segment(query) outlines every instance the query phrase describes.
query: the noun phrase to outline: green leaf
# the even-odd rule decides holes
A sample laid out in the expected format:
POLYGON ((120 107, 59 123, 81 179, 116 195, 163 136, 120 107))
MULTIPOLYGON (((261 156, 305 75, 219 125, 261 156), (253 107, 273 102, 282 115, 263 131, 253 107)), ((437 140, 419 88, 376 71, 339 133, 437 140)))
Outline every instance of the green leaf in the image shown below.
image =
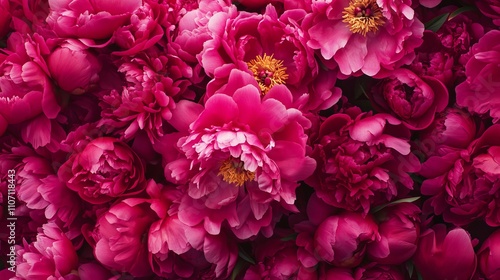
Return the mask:
POLYGON ((245 265, 245 261, 243 261, 240 259, 237 263, 231 274, 230 280, 236 280, 238 276, 244 269, 246 264, 245 265))
POLYGON ((477 10, 475 6, 466 6, 459 8, 452 12, 450 15, 448 20, 450 20, 459 15, 462 13, 469 11, 476 10, 477 10))
POLYGON ((413 262, 410 261, 406 263, 406 268, 408 272, 410 280, 412 278, 414 270, 414 266, 413 262))
POLYGON ((255 262, 251 256, 245 251, 240 248, 239 251, 238 255, 243 259, 249 263, 250 263, 254 265, 255 263, 255 262))
POLYGON ((425 25, 425 29, 430 30, 434 32, 437 32, 448 19, 451 13, 446 13, 441 15, 440 15, 432 19, 428 22, 425 25))
POLYGON ((295 240, 298 234, 296 233, 292 233, 294 234, 291 234, 280 239, 280 241, 287 242, 285 241, 295 240))
POLYGON ((381 205, 377 207, 373 208, 371 212, 374 213, 375 213, 383 209, 388 206, 403 203, 407 203, 405 202, 411 203, 416 201, 421 198, 419 197, 409 197, 411 198, 406 198, 398 200, 388 203, 381 205))

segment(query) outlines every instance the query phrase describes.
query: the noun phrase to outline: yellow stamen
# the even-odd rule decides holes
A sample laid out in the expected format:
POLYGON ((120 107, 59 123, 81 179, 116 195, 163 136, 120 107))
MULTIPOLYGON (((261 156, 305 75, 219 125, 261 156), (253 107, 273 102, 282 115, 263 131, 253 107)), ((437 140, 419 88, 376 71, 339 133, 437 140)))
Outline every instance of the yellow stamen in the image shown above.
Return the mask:
POLYGON ((351 0, 348 7, 345 8, 343 12, 343 22, 347 23, 351 32, 356 33, 360 33, 365 37, 367 33, 371 32, 375 33, 381 25, 385 24, 381 9, 377 4, 375 0, 351 0))
POLYGON ((237 159, 229 158, 223 162, 219 170, 218 175, 222 175, 224 181, 231 184, 234 184, 239 187, 243 185, 245 182, 254 180, 255 176, 254 172, 247 171, 243 167, 243 162, 237 159))
POLYGON ((249 69, 253 74, 258 83, 262 93, 264 95, 274 86, 280 84, 285 84, 288 77, 286 73, 287 68, 283 65, 283 61, 275 59, 272 55, 268 56, 265 53, 263 57, 259 55, 254 59, 247 63, 249 69))

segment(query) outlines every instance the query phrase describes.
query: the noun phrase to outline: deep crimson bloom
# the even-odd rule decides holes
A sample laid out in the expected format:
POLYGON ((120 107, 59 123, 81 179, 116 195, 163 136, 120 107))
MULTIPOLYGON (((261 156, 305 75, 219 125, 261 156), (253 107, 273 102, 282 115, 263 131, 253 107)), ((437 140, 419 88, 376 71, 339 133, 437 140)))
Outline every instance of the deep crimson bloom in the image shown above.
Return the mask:
POLYGON ((315 173, 306 182, 316 190, 318 196, 327 203, 333 206, 353 211, 362 209, 366 214, 372 206, 389 201, 413 187, 413 182, 408 173, 418 171, 419 163, 415 155, 411 154, 408 139, 409 133, 404 127, 400 126, 401 122, 388 114, 380 114, 372 115, 364 113, 355 112, 352 117, 346 114, 335 114, 327 118, 321 125, 318 138, 314 143, 313 157, 317 160, 318 166, 315 173))
POLYGON ((358 75, 362 73, 373 77, 382 70, 393 70, 402 65, 411 63, 415 55, 413 50, 421 44, 424 26, 414 15, 410 0, 395 2, 387 0, 322 0, 313 2, 312 11, 304 21, 302 27, 307 31, 310 38, 307 45, 314 49, 319 49, 322 57, 327 60, 333 59, 337 63, 341 73, 345 75, 358 75))
POLYGON ((417 243, 420 232, 420 220, 419 216, 421 211, 417 206, 411 203, 399 203, 399 204, 388 206, 375 214, 379 219, 378 230, 381 238, 367 245, 367 252, 371 259, 380 264, 398 265, 403 263, 412 257, 417 248, 417 243))
POLYGON ((421 174, 427 179, 422 184, 421 191, 423 195, 432 196, 424 202, 438 215, 442 214, 445 221, 461 226, 480 218, 485 218, 487 223, 491 226, 500 226, 500 213, 499 209, 500 195, 498 191, 500 187, 500 165, 497 160, 500 155, 500 142, 498 136, 500 132, 500 125, 494 125, 486 130, 480 138, 472 142, 468 150, 456 151, 440 156, 430 157, 422 166, 421 174))
POLYGON ((489 236, 483 244, 478 252, 479 266, 480 269, 487 279, 491 280, 500 279, 500 230, 497 230, 489 236))
POLYGON ((371 264, 361 266, 355 270, 354 275, 354 280, 379 280, 383 279, 392 280, 404 280, 408 278, 401 269, 400 267, 394 266, 381 265, 377 263, 369 263, 371 264))
POLYGON ((362 214, 354 212, 345 212, 340 214, 332 216, 326 219, 320 224, 315 233, 314 250, 320 260, 328 262, 336 266, 343 267, 356 267, 361 263, 364 257, 367 245, 375 241, 380 239, 377 225, 371 216, 364 217, 362 214))
POLYGON ((420 239, 416 253, 413 259, 416 268, 424 279, 443 279, 470 280, 476 269, 476 258, 469 233, 461 228, 456 228, 447 232, 445 224, 439 224, 423 232, 420 239))
MULTIPOLYGON (((266 228, 266 235, 272 233, 272 227, 276 217, 282 214, 282 207, 289 210, 294 210, 295 192, 297 181, 302 180, 311 174, 315 166, 315 161, 306 156, 306 136, 303 129, 311 124, 298 110, 286 107, 291 101, 291 92, 281 85, 281 95, 262 99, 258 88, 252 85, 247 85, 236 90, 232 96, 217 94, 209 98, 203 111, 192 110, 194 121, 184 133, 190 134, 179 139, 177 145, 185 156, 167 163, 165 167, 165 176, 178 183, 186 184, 186 192, 179 207, 179 220, 192 226, 204 221, 205 228, 209 234, 218 234, 225 219, 236 236, 243 239, 257 234, 261 229, 266 228)), ((173 113, 182 114, 183 119, 189 118, 190 110, 180 110, 173 113)), ((165 150, 162 154, 167 154, 171 151, 165 150)), ((179 129, 187 129, 186 125, 179 129)))
POLYGON ((8 33, 9 29, 9 25, 11 21, 10 7, 9 0, 1 0, 0 3, 0 38, 2 38, 8 33))
POLYGON ((73 270, 77 269, 78 263, 78 258, 75 246, 65 233, 54 223, 46 223, 40 230, 35 242, 30 244, 24 241, 22 246, 18 251, 19 258, 16 269, 16 275, 22 279, 30 279, 35 276, 41 279, 66 279, 64 277, 69 275, 73 270))
POLYGON ((478 1, 474 1, 474 3, 484 15, 493 19, 493 21, 496 25, 500 26, 500 1, 496 0, 476 0, 478 1))
POLYGON ((70 37, 94 39, 108 39, 113 33, 118 28, 129 18, 131 13, 142 5, 142 0, 132 0, 116 1, 100 0, 94 1, 86 0, 82 1, 76 0, 49 0, 50 13, 46 20, 49 25, 56 33, 59 37, 70 37))
POLYGON ((404 125, 413 130, 420 130, 429 126, 434 119, 435 113, 443 111, 446 107, 448 103, 448 90, 439 80, 433 77, 425 76, 420 77, 411 71, 406 69, 399 69, 392 72, 376 85, 372 89, 369 93, 372 104, 378 110, 392 114, 402 121, 404 125))
POLYGON ((498 122, 500 118, 500 98, 497 93, 500 89, 500 75, 498 75, 500 68, 500 30, 492 30, 487 33, 480 39, 478 43, 472 46, 470 58, 465 66, 466 72, 467 80, 456 87, 457 104, 468 109, 471 113, 484 114, 488 114, 492 117, 494 122, 498 122))
POLYGON ((93 140, 81 151, 75 153, 59 168, 58 173, 59 178, 72 190, 78 192, 81 198, 91 203, 96 204, 104 203, 120 197, 125 197, 135 195, 143 191, 145 187, 145 183, 144 166, 139 157, 133 152, 129 146, 115 138, 107 137, 102 137, 93 140))

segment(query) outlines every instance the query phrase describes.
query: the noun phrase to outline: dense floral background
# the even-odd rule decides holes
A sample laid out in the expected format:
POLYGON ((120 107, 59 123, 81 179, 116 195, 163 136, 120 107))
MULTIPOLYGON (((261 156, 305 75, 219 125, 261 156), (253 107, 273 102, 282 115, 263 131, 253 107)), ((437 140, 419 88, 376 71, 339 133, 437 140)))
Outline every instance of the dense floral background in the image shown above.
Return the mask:
POLYGON ((1 250, 0 279, 278 279, 500 280, 500 0, 239 0, 0 0, 0 182, 1 250), (9 212, 9 204, 15 199, 15 213, 9 212), (10 219, 15 217, 15 231, 10 219))

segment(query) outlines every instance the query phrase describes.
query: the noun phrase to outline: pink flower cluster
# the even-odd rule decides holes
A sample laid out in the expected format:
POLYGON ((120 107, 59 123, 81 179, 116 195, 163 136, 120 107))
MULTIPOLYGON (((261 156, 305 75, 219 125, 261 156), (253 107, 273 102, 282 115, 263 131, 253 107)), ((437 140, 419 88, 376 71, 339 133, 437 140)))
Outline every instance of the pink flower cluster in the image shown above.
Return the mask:
POLYGON ((0 0, 0 246, 0 279, 293 279, 500 280, 500 2, 495 0, 462 1, 432 0, 173 0, 0 0))

